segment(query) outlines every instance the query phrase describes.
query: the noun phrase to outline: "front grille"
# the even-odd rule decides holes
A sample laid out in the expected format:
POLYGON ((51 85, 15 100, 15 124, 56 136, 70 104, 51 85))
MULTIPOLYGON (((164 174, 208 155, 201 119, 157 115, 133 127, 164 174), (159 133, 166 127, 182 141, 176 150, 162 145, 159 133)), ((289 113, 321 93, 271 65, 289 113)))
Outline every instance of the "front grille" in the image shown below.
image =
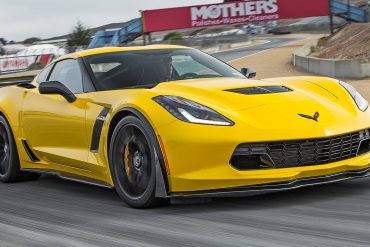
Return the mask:
POLYGON ((266 167, 277 168, 291 167, 326 164, 352 158, 362 154, 370 152, 370 134, 369 130, 365 130, 340 136, 329 138, 294 141, 275 142, 263 143, 258 143, 240 144, 234 153, 232 160, 238 157, 238 164, 231 164, 237 168, 241 168, 241 157, 243 158, 260 155, 260 168, 266 167))

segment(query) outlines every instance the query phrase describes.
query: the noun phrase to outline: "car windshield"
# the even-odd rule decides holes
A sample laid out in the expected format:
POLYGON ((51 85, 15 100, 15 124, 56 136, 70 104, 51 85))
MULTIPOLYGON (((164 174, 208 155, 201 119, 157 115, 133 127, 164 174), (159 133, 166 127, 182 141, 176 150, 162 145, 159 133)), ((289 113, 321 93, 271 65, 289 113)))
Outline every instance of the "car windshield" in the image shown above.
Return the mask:
POLYGON ((115 52, 88 56, 84 58, 92 75, 98 90, 109 90, 127 88, 153 87, 162 82, 204 78, 230 77, 237 78, 244 78, 246 77, 235 69, 213 57, 195 49, 164 49, 160 50, 143 50, 119 52, 115 52))

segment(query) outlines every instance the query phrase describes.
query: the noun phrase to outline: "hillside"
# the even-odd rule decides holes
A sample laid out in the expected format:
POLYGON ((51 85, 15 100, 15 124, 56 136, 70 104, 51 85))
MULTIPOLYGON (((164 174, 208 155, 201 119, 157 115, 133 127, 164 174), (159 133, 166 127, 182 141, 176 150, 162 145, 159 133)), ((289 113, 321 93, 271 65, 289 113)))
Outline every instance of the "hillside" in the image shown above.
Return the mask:
POLYGON ((353 23, 348 25, 347 25, 333 35, 323 39, 319 43, 318 50, 310 55, 321 58, 344 59, 368 59, 370 62, 370 23, 353 23))

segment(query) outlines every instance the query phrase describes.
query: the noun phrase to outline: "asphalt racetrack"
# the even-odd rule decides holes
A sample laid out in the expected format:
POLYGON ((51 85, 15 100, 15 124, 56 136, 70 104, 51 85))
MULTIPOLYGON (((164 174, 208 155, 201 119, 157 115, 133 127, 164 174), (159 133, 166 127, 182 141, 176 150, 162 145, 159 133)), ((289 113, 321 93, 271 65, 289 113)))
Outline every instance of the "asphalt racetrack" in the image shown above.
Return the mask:
POLYGON ((267 50, 291 43, 292 42, 300 40, 299 38, 288 38, 284 39, 280 38, 281 39, 276 39, 266 40, 266 42, 259 45, 237 48, 221 52, 213 53, 212 55, 223 61, 228 62, 248 56, 267 50))
MULTIPOLYGON (((190 205, 175 205, 146 210, 134 210, 125 205, 113 190, 63 180, 46 174, 38 181, 13 184, 0 184, 0 247, 23 246, 27 247, 80 246, 220 246, 259 246, 263 247, 310 246, 336 246, 340 247, 359 246, 370 246, 370 179, 353 180, 283 192, 250 197, 229 199, 219 198, 210 203, 190 205)), ((293 40, 276 40, 259 46, 243 48, 215 54, 219 58, 228 61, 284 44, 293 40)))

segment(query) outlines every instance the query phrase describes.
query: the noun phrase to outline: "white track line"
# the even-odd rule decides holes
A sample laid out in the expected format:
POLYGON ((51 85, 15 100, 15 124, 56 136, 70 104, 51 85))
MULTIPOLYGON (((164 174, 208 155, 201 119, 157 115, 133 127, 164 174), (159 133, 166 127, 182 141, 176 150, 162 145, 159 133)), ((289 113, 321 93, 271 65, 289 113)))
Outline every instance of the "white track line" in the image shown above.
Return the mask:
POLYGON ((244 59, 248 57, 256 55, 270 50, 273 49, 285 46, 286 45, 300 42, 301 41, 303 40, 301 38, 300 40, 296 40, 286 43, 284 43, 278 46, 266 49, 253 54, 248 55, 235 59, 227 61, 227 63, 231 63, 236 61, 244 59))
POLYGON ((226 53, 230 51, 241 49, 249 47, 252 47, 266 44, 271 42, 271 40, 261 40, 262 42, 258 44, 253 44, 245 46, 232 48, 226 50, 210 53, 208 54, 217 54, 226 53))

